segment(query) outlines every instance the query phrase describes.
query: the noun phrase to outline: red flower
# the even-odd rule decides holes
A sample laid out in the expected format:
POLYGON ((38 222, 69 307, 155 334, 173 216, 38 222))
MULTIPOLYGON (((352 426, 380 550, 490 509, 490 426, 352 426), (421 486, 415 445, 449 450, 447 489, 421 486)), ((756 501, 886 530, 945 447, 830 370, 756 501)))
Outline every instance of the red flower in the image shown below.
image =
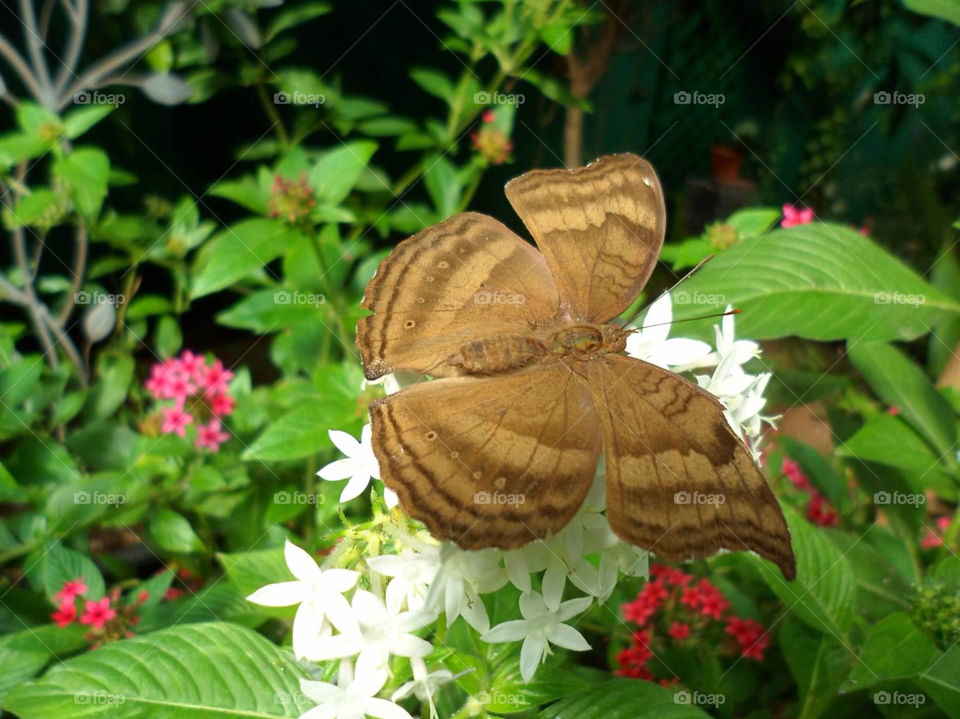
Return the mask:
POLYGON ((838 522, 839 517, 822 495, 813 490, 811 494, 807 515, 808 519, 820 526, 835 526, 838 522))
POLYGON ((669 630, 668 631, 668 635, 672 638, 679 641, 687 638, 690 634, 690 628, 689 624, 674 621, 669 630))
POLYGON ((743 658, 752 658, 758 661, 762 660, 764 651, 769 643, 769 637, 760 623, 753 620, 740 618, 733 616, 727 619, 726 632, 734 637, 740 646, 743 658))
POLYGON ((814 211, 810 208, 805 208, 801 209, 785 203, 782 207, 783 218, 780 225, 784 228, 787 228, 812 222, 814 218, 814 211))
POLYGON ((87 601, 84 612, 80 619, 81 624, 91 625, 98 629, 102 629, 105 623, 116 616, 116 611, 110 607, 110 601, 109 597, 105 597, 98 601, 87 601))
POLYGON ((700 610, 703 615, 709 617, 720 620, 725 611, 729 608, 730 604, 720 591, 706 579, 701 579, 696 586, 700 594, 699 598, 700 610))
POLYGON ((65 581, 60 591, 54 595, 53 599, 60 604, 73 601, 75 597, 85 594, 89 590, 82 576, 81 578, 65 581))
POLYGON ((51 614, 51 619, 53 619, 59 627, 65 627, 75 620, 77 612, 76 607, 72 599, 71 600, 61 603, 57 610, 51 614))

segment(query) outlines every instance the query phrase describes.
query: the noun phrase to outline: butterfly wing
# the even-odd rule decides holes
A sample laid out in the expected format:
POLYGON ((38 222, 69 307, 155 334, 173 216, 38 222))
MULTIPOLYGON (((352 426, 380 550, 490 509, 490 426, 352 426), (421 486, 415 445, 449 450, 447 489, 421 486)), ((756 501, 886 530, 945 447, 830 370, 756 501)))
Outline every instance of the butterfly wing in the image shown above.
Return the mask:
POLYGON ((675 374, 633 358, 610 355, 585 364, 604 436, 608 520, 616 533, 627 542, 650 550, 670 561, 709 556, 720 549, 752 550, 777 564, 787 579, 794 579, 796 572, 789 532, 778 502, 746 448, 727 423, 721 405, 712 395, 675 374))
POLYGON ((533 328, 556 322, 559 307, 558 294, 541 253, 496 220, 478 213, 461 213, 424 230, 397 245, 383 261, 367 286, 361 306, 376 313, 358 321, 357 342, 367 379, 374 379, 396 370, 411 370, 443 377, 460 373, 444 364, 444 360, 471 341, 499 334, 528 334, 533 328))
POLYGON ((563 528, 578 510, 592 483, 601 450, 600 425, 586 384, 559 361, 494 377, 446 378, 414 385, 371 405, 373 444, 385 485, 397 493, 404 510, 426 524, 433 536, 454 541, 465 550, 486 547, 513 548, 563 528))
POLYGON ((562 303, 576 321, 607 322, 626 310, 642 289, 656 264, 663 242, 666 214, 662 189, 653 167, 645 160, 631 153, 603 156, 584 168, 530 171, 507 183, 505 192, 513 207, 531 233, 544 257, 556 284, 562 303))

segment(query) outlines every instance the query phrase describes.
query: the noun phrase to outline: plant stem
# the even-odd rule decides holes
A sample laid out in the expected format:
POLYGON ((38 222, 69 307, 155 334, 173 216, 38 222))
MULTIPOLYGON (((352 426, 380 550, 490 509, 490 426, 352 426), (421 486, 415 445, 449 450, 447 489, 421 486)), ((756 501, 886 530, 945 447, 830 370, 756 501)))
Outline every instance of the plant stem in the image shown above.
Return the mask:
MULTIPOLYGON (((77 0, 76 6, 68 14, 72 27, 65 57, 54 87, 55 93, 60 93, 71 78, 76 76, 75 72, 86 35, 88 15, 88 0, 77 0)), ((64 0, 64 4, 70 8, 69 0, 64 0)))
POLYGON ((21 80, 35 99, 39 102, 43 102, 43 94, 38 81, 24 59, 4 36, 0 33, 0 55, 3 55, 11 66, 17 73, 21 80))
POLYGON ((31 59, 35 75, 41 89, 41 102, 47 109, 55 109, 55 103, 47 64, 42 52, 42 45, 31 0, 20 0, 21 20, 24 30, 24 37, 31 59))
POLYGON ((269 119, 273 121, 276 131, 278 139, 285 149, 289 145, 289 136, 281 117, 275 105, 270 100, 262 79, 256 83, 257 95, 269 119))
POLYGON ((76 294, 80 289, 85 271, 88 246, 88 234, 82 220, 76 229, 75 240, 74 265, 71 270, 72 278, 71 287, 66 301, 57 317, 58 324, 63 325, 67 322, 74 308, 76 294))

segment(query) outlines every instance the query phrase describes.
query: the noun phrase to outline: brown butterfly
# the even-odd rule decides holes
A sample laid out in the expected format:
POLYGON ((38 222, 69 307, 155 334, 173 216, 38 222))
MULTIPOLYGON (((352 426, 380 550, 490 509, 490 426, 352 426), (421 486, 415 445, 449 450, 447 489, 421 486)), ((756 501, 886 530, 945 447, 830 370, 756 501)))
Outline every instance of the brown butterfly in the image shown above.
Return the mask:
POLYGON ((396 492, 406 513, 424 522, 435 537, 455 541, 462 549, 513 548, 562 529, 576 513, 592 483, 602 452, 605 459, 607 518, 618 536, 669 561, 707 556, 720 549, 753 550, 776 563, 787 579, 795 578, 795 560, 782 511, 748 450, 727 424, 719 400, 682 377, 624 354, 628 330, 613 322, 639 294, 657 262, 665 232, 665 205, 660 183, 650 163, 632 154, 604 156, 583 169, 530 171, 506 184, 506 195, 537 243, 539 251, 490 216, 462 212, 403 241, 387 256, 368 285, 362 306, 375 312, 359 321, 357 342, 368 380, 403 369, 435 377, 371 404, 373 445, 385 485, 396 492), (726 500, 700 503, 709 494, 726 500))

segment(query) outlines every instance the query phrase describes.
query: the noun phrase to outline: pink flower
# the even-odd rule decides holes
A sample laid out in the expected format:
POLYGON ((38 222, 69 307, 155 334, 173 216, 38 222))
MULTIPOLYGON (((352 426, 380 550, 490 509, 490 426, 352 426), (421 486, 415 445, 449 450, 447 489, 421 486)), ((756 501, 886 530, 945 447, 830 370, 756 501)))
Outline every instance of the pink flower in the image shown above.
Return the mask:
POLYGON ((51 614, 51 619, 53 619, 60 628, 65 627, 76 619, 77 612, 76 607, 72 599, 60 604, 57 610, 51 614))
POLYGON ((163 408, 164 418, 162 428, 162 432, 167 433, 175 433, 181 437, 185 436, 186 426, 193 422, 193 417, 182 409, 182 407, 163 408))
POLYGON ((763 653, 769 643, 769 637, 760 623, 749 619, 742 619, 732 616, 727 619, 726 632, 735 638, 741 648, 741 653, 744 658, 752 658, 759 661, 763 659, 763 653))
POLYGON ((203 356, 195 354, 189 350, 185 350, 179 359, 179 369, 188 377, 193 379, 198 382, 202 381, 203 374, 206 360, 203 356))
POLYGON ((230 437, 229 433, 221 431, 221 423, 219 419, 213 419, 206 425, 198 425, 198 436, 195 445, 199 448, 208 448, 215 452, 219 450, 219 445, 230 437))
POLYGON ((83 577, 77 579, 65 581, 60 591, 52 598, 59 603, 72 602, 75 597, 85 594, 88 590, 83 577))
POLYGON ((205 389, 207 395, 224 394, 228 392, 228 383, 234 374, 229 370, 224 369, 221 361, 217 359, 211 367, 204 367, 203 374, 203 378, 200 383, 200 386, 205 389))
POLYGON ((923 549, 932 549, 943 545, 943 538, 931 530, 922 538, 920 544, 923 549))
POLYGON ((209 406, 212 413, 218 417, 229 415, 233 410, 235 403, 234 398, 228 394, 217 394, 210 399, 209 406))
POLYGON ((780 225, 784 228, 789 228, 797 225, 801 225, 811 223, 814 218, 814 211, 810 208, 798 208, 788 204, 782 205, 783 218, 780 225))
POLYGON ((110 607, 110 601, 109 597, 105 597, 98 601, 87 601, 84 612, 80 619, 80 624, 90 625, 97 629, 102 629, 105 623, 116 616, 116 611, 110 607))

